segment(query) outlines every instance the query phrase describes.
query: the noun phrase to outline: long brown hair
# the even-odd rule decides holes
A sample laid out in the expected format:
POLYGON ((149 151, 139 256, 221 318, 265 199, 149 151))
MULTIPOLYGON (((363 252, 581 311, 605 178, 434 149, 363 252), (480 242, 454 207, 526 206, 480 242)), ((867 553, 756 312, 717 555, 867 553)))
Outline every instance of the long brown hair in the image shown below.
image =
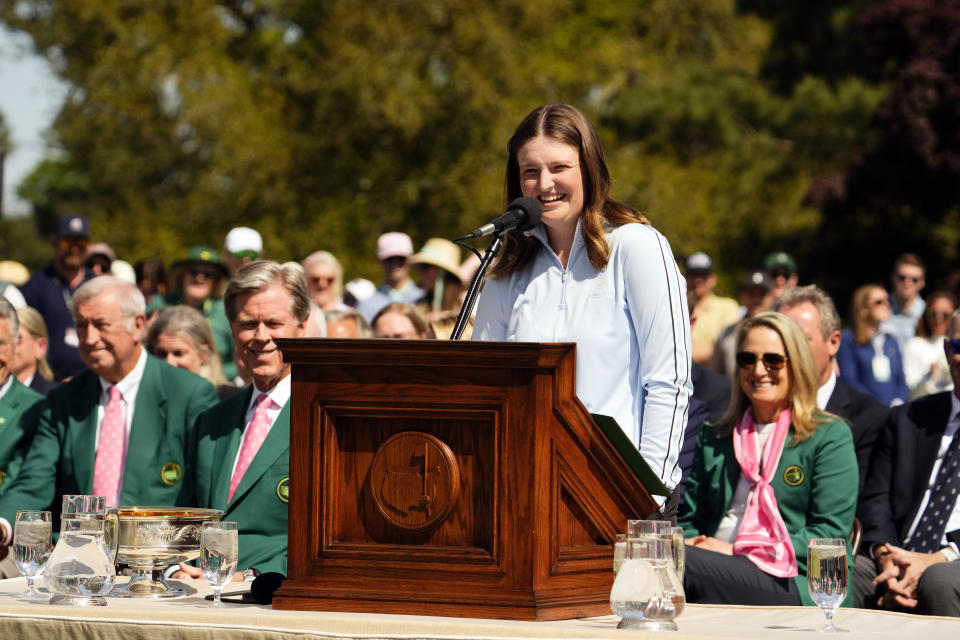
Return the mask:
POLYGON ((948 301, 955 311, 958 306, 958 300, 953 294, 947 291, 937 291, 930 294, 925 300, 926 306, 925 310, 918 321, 916 329, 916 335, 923 338, 936 337, 933 331, 931 316, 932 312, 931 305, 941 299, 948 301))
MULTIPOLYGON (((588 118, 575 107, 565 104, 548 104, 537 108, 525 117, 509 140, 505 180, 505 205, 522 195, 518 158, 519 149, 528 141, 539 136, 547 136, 578 148, 584 191, 584 208, 580 219, 586 248, 591 264, 599 270, 603 270, 608 262, 610 249, 605 237, 605 228, 633 222, 650 224, 640 212, 609 198, 610 179, 598 133, 588 118)), ((500 278, 524 267, 531 261, 537 249, 535 238, 513 232, 505 237, 501 254, 491 273, 493 278, 500 278)))

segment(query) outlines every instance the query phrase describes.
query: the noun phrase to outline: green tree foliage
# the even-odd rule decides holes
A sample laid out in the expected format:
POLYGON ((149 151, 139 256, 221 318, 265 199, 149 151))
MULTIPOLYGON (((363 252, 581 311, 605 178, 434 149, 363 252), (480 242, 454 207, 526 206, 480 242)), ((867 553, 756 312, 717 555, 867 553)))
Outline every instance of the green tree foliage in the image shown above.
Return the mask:
POLYGON ((839 174, 815 182, 810 194, 831 219, 833 229, 824 235, 820 250, 823 257, 837 256, 831 267, 847 273, 853 283, 880 279, 900 252, 912 251, 926 257, 932 286, 942 286, 944 273, 958 259, 960 207, 960 143, 960 0, 886 0, 874 3, 858 20, 869 44, 868 52, 876 68, 882 71, 891 88, 873 114, 872 135, 852 163, 839 174), (849 229, 858 229, 854 236, 845 232, 849 229))
POLYGON ((556 0, 479 3, 462 0, 387 0, 377 3, 335 0, 116 1, 19 0, 0 4, 0 18, 29 34, 73 88, 53 130, 66 155, 41 166, 23 189, 43 218, 66 208, 89 214, 97 234, 131 260, 157 254, 172 260, 197 241, 217 245, 231 226, 247 223, 264 233, 268 256, 298 259, 320 247, 343 257, 348 272, 377 276, 371 250, 378 233, 405 229, 418 244, 430 236, 456 236, 495 215, 501 203, 506 140, 522 116, 541 103, 561 101, 579 105, 601 126, 614 178, 614 196, 641 208, 670 237, 679 256, 701 248, 720 256, 723 269, 744 270, 758 266, 758 242, 779 246, 815 235, 819 211, 802 204, 808 181, 825 167, 840 172, 851 160, 853 146, 866 137, 867 118, 880 96, 877 90, 857 79, 803 77, 785 93, 770 91, 760 74, 775 48, 768 19, 739 11, 734 0, 556 0))

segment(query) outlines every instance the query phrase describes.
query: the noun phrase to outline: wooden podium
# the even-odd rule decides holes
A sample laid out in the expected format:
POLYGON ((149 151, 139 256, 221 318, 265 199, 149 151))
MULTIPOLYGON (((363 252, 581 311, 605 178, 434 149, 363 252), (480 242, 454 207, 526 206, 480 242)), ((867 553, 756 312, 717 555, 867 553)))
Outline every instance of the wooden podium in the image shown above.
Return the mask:
POLYGON ((575 345, 567 344, 379 340, 289 339, 278 341, 292 369, 288 578, 273 600, 274 608, 535 620, 551 620, 609 614, 609 595, 613 580, 612 551, 615 534, 625 532, 627 519, 645 517, 656 509, 655 502, 575 396, 575 345))

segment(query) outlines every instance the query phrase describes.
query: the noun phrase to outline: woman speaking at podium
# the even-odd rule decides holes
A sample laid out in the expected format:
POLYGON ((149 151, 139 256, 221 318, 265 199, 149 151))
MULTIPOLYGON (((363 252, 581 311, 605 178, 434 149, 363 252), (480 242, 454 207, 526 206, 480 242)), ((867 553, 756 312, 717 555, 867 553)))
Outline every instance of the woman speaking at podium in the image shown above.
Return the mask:
MULTIPOLYGON (((667 240, 637 211, 609 198, 610 177, 596 129, 584 114, 570 105, 554 104, 537 107, 520 124, 509 141, 506 174, 506 202, 525 195, 542 204, 542 222, 530 231, 509 233, 479 300, 473 339, 534 342, 575 342, 577 346, 577 395, 589 411, 614 417, 667 487, 673 489, 681 479, 678 457, 686 424, 688 400, 691 392, 689 324, 684 283, 667 240)), ((675 499, 662 509, 669 516, 675 499)))

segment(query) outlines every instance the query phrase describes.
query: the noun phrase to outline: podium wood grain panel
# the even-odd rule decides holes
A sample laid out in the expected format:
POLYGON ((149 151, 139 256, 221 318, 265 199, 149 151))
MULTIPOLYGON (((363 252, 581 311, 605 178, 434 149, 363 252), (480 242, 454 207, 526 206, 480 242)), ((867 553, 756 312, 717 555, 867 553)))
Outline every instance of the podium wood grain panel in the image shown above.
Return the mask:
POLYGON ((279 341, 286 361, 293 365, 288 579, 274 597, 274 608, 542 620, 609 614, 613 544, 616 534, 626 530, 626 519, 648 516, 657 506, 575 396, 575 345, 555 344, 380 340, 290 339, 279 341))

